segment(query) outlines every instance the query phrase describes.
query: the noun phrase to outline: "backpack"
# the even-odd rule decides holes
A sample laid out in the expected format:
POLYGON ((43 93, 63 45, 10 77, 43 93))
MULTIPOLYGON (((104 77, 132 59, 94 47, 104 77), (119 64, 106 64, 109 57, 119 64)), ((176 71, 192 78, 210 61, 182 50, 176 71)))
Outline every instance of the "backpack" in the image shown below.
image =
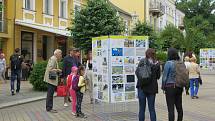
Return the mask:
POLYGON ((187 85, 188 81, 186 80, 189 80, 188 70, 186 68, 185 64, 181 61, 175 61, 174 64, 175 64, 176 76, 176 86, 179 87, 185 87, 187 85))
POLYGON ((79 80, 79 76, 77 75, 73 77, 72 84, 72 89, 76 91, 80 90, 80 87, 78 86, 79 80))
POLYGON ((14 69, 20 69, 21 67, 21 61, 19 55, 15 54, 13 56, 12 54, 10 61, 11 59, 11 68, 14 69))
POLYGON ((151 65, 147 59, 142 59, 140 62, 140 63, 137 68, 135 72, 136 75, 138 79, 140 86, 141 87, 142 87, 149 84, 151 80, 152 71, 151 70, 151 65))

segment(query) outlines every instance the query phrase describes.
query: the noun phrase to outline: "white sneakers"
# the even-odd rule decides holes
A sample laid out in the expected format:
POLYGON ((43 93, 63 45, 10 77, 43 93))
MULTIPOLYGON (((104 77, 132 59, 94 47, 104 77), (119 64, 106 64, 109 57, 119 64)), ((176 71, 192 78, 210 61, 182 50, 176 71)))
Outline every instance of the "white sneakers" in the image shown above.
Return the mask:
POLYGON ((64 107, 68 107, 68 104, 66 103, 65 102, 64 107))

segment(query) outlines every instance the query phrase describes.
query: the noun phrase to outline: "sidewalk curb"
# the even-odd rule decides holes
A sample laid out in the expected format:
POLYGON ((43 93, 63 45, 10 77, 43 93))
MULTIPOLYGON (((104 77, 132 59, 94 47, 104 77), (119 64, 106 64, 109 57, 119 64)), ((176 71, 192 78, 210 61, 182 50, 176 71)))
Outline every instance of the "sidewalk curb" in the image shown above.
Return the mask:
MULTIPOLYGON (((19 105, 33 102, 42 100, 46 99, 46 96, 37 96, 39 97, 30 98, 16 101, 14 101, 6 103, 0 104, 0 109, 4 109, 5 108, 19 105)), ((56 97, 56 94, 53 96, 56 97)))

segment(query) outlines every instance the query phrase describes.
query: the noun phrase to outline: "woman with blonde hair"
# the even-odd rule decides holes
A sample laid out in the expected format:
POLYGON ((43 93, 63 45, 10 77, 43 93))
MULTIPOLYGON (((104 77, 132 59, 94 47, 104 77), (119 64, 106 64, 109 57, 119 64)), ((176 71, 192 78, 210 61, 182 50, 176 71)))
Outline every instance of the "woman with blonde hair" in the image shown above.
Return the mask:
POLYGON ((199 84, 198 79, 200 75, 200 71, 199 66, 196 62, 197 61, 196 57, 192 56, 194 57, 190 58, 190 66, 188 68, 189 73, 190 85, 190 90, 191 98, 193 99, 197 98, 195 99, 200 98, 196 95, 198 95, 199 84))

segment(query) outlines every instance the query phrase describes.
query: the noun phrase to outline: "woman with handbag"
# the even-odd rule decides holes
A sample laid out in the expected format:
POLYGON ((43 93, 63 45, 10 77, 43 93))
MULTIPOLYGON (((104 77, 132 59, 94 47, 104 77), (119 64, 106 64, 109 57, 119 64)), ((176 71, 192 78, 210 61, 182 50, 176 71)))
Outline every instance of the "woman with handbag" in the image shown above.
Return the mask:
POLYGON ((46 102, 46 111, 53 113, 57 113, 57 111, 53 109, 53 96, 55 91, 58 84, 59 78, 59 73, 63 72, 59 69, 58 62, 61 60, 62 56, 62 51, 60 49, 56 49, 54 52, 54 55, 49 59, 46 69, 44 77, 44 81, 47 83, 48 87, 46 102))
POLYGON ((190 58, 190 62, 191 62, 189 67, 188 68, 189 73, 190 85, 190 90, 191 98, 193 99, 197 99, 199 98, 198 95, 199 84, 200 72, 199 66, 196 62, 196 57, 192 56, 194 57, 190 58))

